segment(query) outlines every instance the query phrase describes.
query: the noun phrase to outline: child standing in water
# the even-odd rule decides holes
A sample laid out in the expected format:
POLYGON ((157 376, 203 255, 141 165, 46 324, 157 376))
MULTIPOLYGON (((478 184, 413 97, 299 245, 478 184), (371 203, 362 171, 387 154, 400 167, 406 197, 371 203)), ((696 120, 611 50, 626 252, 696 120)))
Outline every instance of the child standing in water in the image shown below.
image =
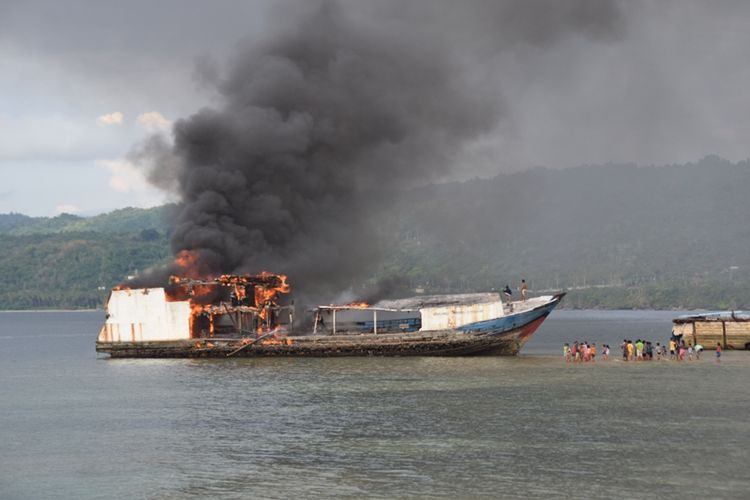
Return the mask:
POLYGON ((716 358, 717 362, 720 362, 722 348, 720 343, 717 343, 716 350, 716 358))

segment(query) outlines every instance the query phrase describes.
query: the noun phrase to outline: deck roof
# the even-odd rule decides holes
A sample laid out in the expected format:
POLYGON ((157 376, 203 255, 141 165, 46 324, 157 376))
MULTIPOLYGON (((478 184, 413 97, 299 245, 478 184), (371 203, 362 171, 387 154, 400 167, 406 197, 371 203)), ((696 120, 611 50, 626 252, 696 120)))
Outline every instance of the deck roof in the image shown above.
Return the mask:
POLYGON ((467 294, 431 295, 418 296, 400 299, 390 300, 381 300, 372 306, 378 308, 402 310, 411 310, 420 309, 428 307, 439 307, 453 305, 469 305, 496 302, 500 300, 499 294, 495 293, 471 293, 467 294))
POLYGON ((672 321, 675 323, 685 323, 695 321, 750 321, 750 312, 746 311, 740 311, 736 310, 734 311, 716 311, 696 314, 692 314, 679 316, 672 321))

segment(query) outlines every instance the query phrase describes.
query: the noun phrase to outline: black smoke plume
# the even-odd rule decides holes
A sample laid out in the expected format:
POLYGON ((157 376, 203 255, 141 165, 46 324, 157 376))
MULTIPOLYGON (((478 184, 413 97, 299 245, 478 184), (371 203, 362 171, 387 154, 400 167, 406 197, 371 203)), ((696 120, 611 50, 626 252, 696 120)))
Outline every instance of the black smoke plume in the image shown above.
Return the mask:
MULTIPOLYGON (((296 290, 322 298, 341 291, 372 274, 391 242, 387 208, 399 193, 408 188, 433 182, 449 174, 465 144, 491 131, 502 115, 501 99, 493 83, 480 80, 459 59, 460 50, 439 42, 440 33, 418 27, 401 37, 394 24, 353 21, 352 10, 326 1, 295 27, 270 36, 264 43, 242 47, 230 61, 225 75, 215 78, 221 104, 175 122, 172 145, 154 137, 133 154, 157 166, 150 172, 153 184, 176 191, 182 200, 172 239, 174 254, 187 250, 196 256, 202 274, 270 271, 287 274, 296 290)), ((515 43, 546 44, 569 30, 596 38, 618 14, 610 2, 590 1, 567 2, 568 7, 560 8, 560 1, 460 3, 482 21, 482 31, 475 34, 502 45, 515 43)), ((441 5, 454 13, 465 13, 448 3, 418 2, 434 20, 441 5)), ((377 11, 397 18, 400 3, 391 3, 377 11)), ((411 6, 403 14, 416 20, 420 13, 411 6)), ((458 29, 471 36, 465 15, 458 29)), ((408 20, 396 26, 409 27, 408 20)))

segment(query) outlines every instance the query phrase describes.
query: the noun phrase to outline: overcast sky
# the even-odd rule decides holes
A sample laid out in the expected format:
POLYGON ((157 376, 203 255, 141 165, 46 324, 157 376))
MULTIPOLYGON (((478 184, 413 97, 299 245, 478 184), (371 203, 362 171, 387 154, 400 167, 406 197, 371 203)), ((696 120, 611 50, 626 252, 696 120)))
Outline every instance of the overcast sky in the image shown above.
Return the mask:
MULTIPOLYGON (((459 10, 452 2, 347 2, 349 14, 369 29, 396 30, 426 44, 435 44, 461 61, 462 70, 492 88, 502 115, 493 130, 469 143, 452 178, 493 175, 538 166, 557 168, 611 162, 664 164, 692 162, 712 153, 736 162, 750 157, 750 1, 681 1, 622 2, 602 33, 585 28, 551 36, 556 27, 541 23, 537 38, 515 38, 507 23, 473 14, 472 2, 462 2, 459 10)), ((0 1, 0 11, 0 213, 15 211, 33 215, 52 215, 64 211, 89 215, 127 206, 150 206, 164 202, 167 196, 149 185, 125 155, 141 140, 153 132, 170 133, 171 123, 217 101, 212 81, 240 45, 253 44, 277 30, 290 30, 312 2, 222 1, 0 1)))

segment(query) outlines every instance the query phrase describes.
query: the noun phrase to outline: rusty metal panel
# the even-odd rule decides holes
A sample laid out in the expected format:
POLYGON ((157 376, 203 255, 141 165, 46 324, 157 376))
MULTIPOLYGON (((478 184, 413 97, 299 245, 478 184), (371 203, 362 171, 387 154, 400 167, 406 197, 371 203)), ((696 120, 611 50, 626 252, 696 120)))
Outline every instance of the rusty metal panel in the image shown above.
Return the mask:
POLYGON ((477 304, 463 305, 451 305, 439 307, 430 307, 421 309, 422 321, 422 326, 420 331, 424 331, 456 328, 468 324, 492 319, 500 317, 504 315, 503 306, 501 300, 477 304))
POLYGON ((97 340, 99 342, 111 342, 111 325, 105 323, 100 330, 97 340))
POLYGON ((116 290, 112 292, 107 306, 108 316, 105 327, 99 335, 107 337, 113 342, 126 341, 150 341, 190 339, 189 327, 190 307, 188 301, 167 301, 165 292, 163 288, 142 289, 116 290))

